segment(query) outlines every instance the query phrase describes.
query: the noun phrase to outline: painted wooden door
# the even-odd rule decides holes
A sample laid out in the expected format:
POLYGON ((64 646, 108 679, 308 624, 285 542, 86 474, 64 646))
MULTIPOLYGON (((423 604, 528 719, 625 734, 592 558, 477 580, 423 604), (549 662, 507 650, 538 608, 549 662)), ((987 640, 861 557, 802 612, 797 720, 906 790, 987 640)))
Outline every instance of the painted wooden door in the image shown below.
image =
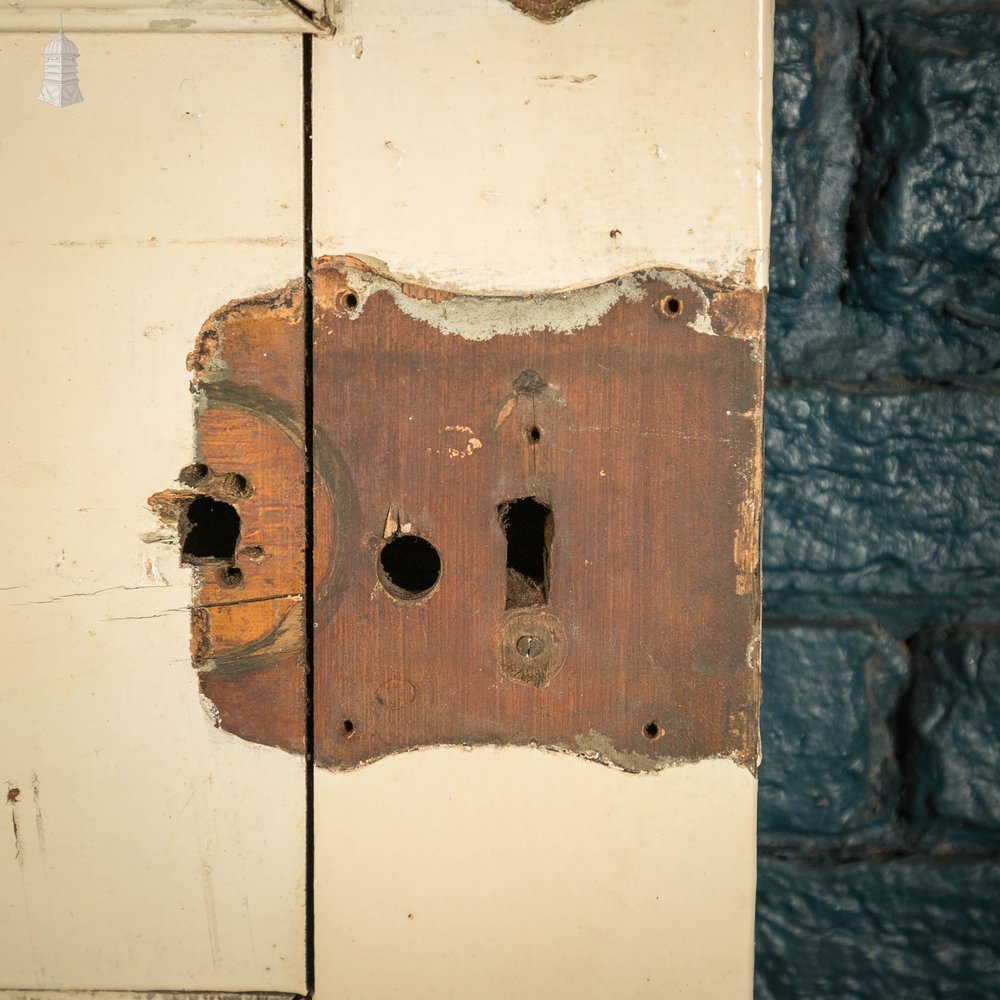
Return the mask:
POLYGON ((305 46, 293 35, 81 35, 83 104, 60 112, 20 97, 47 36, 3 36, 13 134, 6 143, 11 367, 7 370, 8 492, 4 593, 12 655, 5 666, 3 736, 13 840, 0 915, 10 954, 0 959, 0 985, 14 989, 167 989, 300 992, 311 982, 318 997, 745 996, 751 994, 756 742, 760 371, 767 232, 770 12, 765 3, 538 2, 342 3, 335 32, 305 46), (524 573, 510 563, 510 503, 530 499, 541 508, 541 570, 524 573), (383 552, 406 539, 436 542, 438 576, 401 591, 383 552), (198 549, 190 534, 207 510, 235 510, 241 529, 230 554, 198 549))
POLYGON ((0 754, 7 810, 0 861, 0 985, 10 988, 302 990, 305 986, 305 779, 303 759, 229 737, 214 726, 199 697, 188 644, 192 571, 180 563, 176 536, 163 531, 145 501, 192 461, 192 404, 185 364, 196 330, 220 303, 301 274, 301 39, 282 35, 76 34, 83 103, 59 109, 34 99, 41 81, 41 52, 52 33, 0 35, 3 114, 3 283, 9 308, 3 323, 4 532, 1 563, 4 636, 0 658, 0 754))
MULTIPOLYGON (((546 24, 503 2, 407 4, 404 0, 368 0, 345 5, 337 37, 316 41, 314 95, 314 229, 317 256, 356 254, 414 283, 466 294, 517 298, 582 288, 658 266, 753 293, 766 283, 769 160, 770 7, 766 2, 664 3, 635 0, 593 0, 546 24)), ((520 746, 452 747, 403 752, 354 770, 318 769, 315 780, 317 986, 321 996, 664 996, 737 997, 751 994, 756 780, 753 766, 726 753, 643 773, 627 773, 581 756, 520 746)), ((504 397, 485 376, 469 394, 430 381, 439 420, 417 447, 434 447, 440 483, 501 447, 486 411, 500 412, 504 397), (469 395, 484 402, 470 416, 469 395)), ((574 386, 576 426, 560 444, 577 447, 596 484, 616 489, 630 517, 658 522, 629 489, 601 477, 594 434, 588 442, 583 427, 614 426, 617 433, 679 432, 710 438, 714 427, 640 426, 638 409, 609 411, 599 383, 585 396, 574 386)), ((446 301, 423 314, 418 328, 447 352, 461 335, 441 317, 456 315, 446 301)), ((759 382, 737 409, 718 398, 717 415, 735 431, 758 418, 759 382)), ((504 562, 494 506, 480 501, 484 561, 504 562)), ((571 531, 554 503, 553 587, 560 586, 560 531, 571 531)), ((493 633, 495 618, 454 620, 457 631, 493 633)), ((437 523, 469 515, 454 503, 427 512, 437 523)), ((644 466, 656 466, 667 443, 652 433, 644 466)), ((685 597, 647 581, 665 607, 685 597)), ((557 375, 542 367, 538 374, 569 392, 567 369, 557 375)), ((571 324, 572 302, 555 305, 556 323, 571 324)), ((740 547, 727 521, 728 565, 740 547)), ((705 325, 691 338, 722 339, 719 329, 705 325)), ((385 420, 401 390, 390 378, 385 420)), ((316 338, 336 336, 333 327, 317 322, 316 338)), ((636 717, 632 730, 641 744, 641 727, 654 718, 636 717)), ((431 491, 418 491, 414 521, 431 491)), ((391 425, 404 435, 410 411, 391 425)), ((744 653, 756 667, 756 636, 744 653)), ((576 669, 572 649, 560 679, 576 669)), ((719 712, 712 721, 720 731, 731 723, 719 712)), ((744 356, 760 359, 760 338, 744 356)), ((756 587, 756 554, 746 564, 756 587)), ((568 572, 588 573, 582 558, 568 572)), ((670 665, 686 673, 692 659, 670 665)), ((614 600, 616 583, 601 591, 614 600)))

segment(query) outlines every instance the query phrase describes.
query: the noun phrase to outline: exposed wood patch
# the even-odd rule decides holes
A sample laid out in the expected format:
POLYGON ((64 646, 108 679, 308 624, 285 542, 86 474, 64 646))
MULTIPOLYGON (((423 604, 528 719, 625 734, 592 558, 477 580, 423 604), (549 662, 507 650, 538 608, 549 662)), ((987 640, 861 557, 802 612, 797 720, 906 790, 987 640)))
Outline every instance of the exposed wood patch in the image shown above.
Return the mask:
POLYGON ((748 546, 735 561, 732 539, 756 521, 759 502, 745 475, 759 466, 759 413, 761 385, 760 335, 742 325, 763 315, 715 303, 735 292, 679 272, 647 272, 579 291, 535 297, 444 296, 399 283, 364 261, 329 258, 316 268, 316 421, 338 447, 356 490, 359 516, 351 535, 338 539, 346 554, 345 587, 331 620, 316 631, 316 761, 327 767, 348 767, 408 748, 445 743, 533 744, 564 750, 637 772, 710 756, 731 756, 751 769, 756 765, 757 664, 755 655, 759 608, 755 547, 748 546), (395 537, 400 516, 440 553, 441 575, 429 595, 406 601, 379 584, 378 558, 387 537, 395 537), (520 497, 552 512, 542 569, 511 565, 504 516, 520 497), (464 428, 481 445, 460 462, 439 446, 441 428, 464 428), (410 693, 404 704, 388 706, 380 694, 390 682, 410 693))
MULTIPOLYGON (((757 754, 762 299, 758 293, 711 283, 677 271, 646 271, 582 290, 536 297, 468 296, 398 280, 356 257, 319 260, 315 272, 315 761, 343 769, 414 747, 452 743, 530 744, 563 750, 632 771, 654 770, 679 762, 726 755, 755 770, 757 754)), ((276 293, 226 307, 206 322, 190 361, 199 400, 198 455, 182 477, 187 485, 150 499, 166 521, 196 494, 233 505, 241 520, 235 556, 243 578, 230 588, 196 562, 200 585, 193 617, 192 655, 221 727, 249 739, 299 752, 304 746, 302 578, 302 289, 292 284, 276 293)))
POLYGON ((248 740, 303 753, 305 746, 304 624, 303 620, 304 540, 303 344, 302 283, 292 283, 273 293, 230 303, 206 320, 188 361, 197 407, 196 456, 177 476, 181 486, 151 496, 149 504, 166 526, 179 531, 182 560, 195 567, 196 591, 192 611, 192 658, 216 724, 248 740), (207 527, 198 516, 206 519, 208 531, 195 546, 195 532, 207 527))

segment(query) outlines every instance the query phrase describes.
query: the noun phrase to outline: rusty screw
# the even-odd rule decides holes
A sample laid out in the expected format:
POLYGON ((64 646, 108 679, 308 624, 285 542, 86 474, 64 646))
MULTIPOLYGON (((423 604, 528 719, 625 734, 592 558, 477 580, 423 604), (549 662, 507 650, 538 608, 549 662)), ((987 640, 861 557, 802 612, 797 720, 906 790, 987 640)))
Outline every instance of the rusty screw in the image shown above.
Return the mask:
POLYGON ((536 657, 543 651, 543 643, 541 639, 533 635, 524 635, 517 640, 516 647, 518 653, 527 659, 531 659, 536 657))

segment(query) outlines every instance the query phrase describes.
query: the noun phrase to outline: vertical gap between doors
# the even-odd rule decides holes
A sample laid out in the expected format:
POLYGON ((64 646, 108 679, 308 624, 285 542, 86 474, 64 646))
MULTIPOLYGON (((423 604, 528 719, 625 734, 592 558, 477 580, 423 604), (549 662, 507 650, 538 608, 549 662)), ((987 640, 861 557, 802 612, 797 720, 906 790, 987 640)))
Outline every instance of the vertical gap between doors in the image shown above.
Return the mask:
POLYGON ((305 32, 302 37, 302 151, 303 241, 304 419, 304 571, 305 733, 305 973, 307 997, 312 997, 315 989, 315 911, 314 756, 314 688, 315 684, 314 599, 314 511, 313 506, 314 466, 313 351, 313 196, 312 143, 313 37, 305 32))

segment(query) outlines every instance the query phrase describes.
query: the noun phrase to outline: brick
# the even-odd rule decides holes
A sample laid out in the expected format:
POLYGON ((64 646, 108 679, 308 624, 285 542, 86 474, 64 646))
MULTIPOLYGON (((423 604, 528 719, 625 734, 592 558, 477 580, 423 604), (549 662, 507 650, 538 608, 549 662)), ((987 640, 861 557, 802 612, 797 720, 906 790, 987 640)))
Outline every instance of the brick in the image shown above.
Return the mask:
POLYGON ((819 4, 791 3, 779 6, 775 12, 774 102, 772 146, 771 259, 771 295, 788 296, 795 304, 804 295, 822 290, 834 301, 843 257, 843 232, 854 171, 852 159, 855 124, 850 97, 854 61, 857 57, 857 42, 851 20, 819 4))
POLYGON ((1000 399, 998 395, 960 391, 924 391, 892 395, 872 395, 790 387, 771 390, 766 399, 764 555, 765 609, 770 616, 814 618, 835 614, 863 617, 883 615, 891 628, 902 636, 957 602, 970 615, 976 608, 995 617, 1000 591, 1000 494, 995 485, 1000 451, 1000 399))
POLYGON ((863 832, 870 838, 877 826, 890 835, 900 789, 893 755, 892 738, 887 724, 908 674, 905 648, 871 629, 795 627, 765 629, 762 656, 763 699, 761 713, 763 760, 759 775, 759 831, 761 843, 844 838, 863 832))
POLYGON ((945 1000, 987 1000, 1000 996, 1000 866, 990 857, 977 862, 930 862, 919 860, 871 861, 820 867, 774 858, 763 858, 758 873, 756 999, 763 1000, 883 1000, 891 997, 945 1000))
POLYGON ((777 16, 772 289, 770 302, 768 364, 771 375, 788 378, 901 379, 995 385, 1000 377, 1000 103, 1000 10, 990 4, 944 6, 934 3, 860 6, 832 3, 781 5, 777 16))
POLYGON ((1000 848, 1000 708, 1000 633, 953 632, 931 630, 919 637, 912 695, 908 702, 911 750, 906 760, 911 814, 916 822, 938 827, 938 835, 964 834, 966 838, 987 835, 1000 848))
POLYGON ((841 4, 794 2, 780 4, 775 11, 775 49, 772 151, 773 176, 770 286, 774 303, 777 297, 790 297, 794 308, 805 295, 835 301, 843 264, 843 232, 854 174, 854 136, 856 128, 852 93, 858 49, 856 17, 841 4))

